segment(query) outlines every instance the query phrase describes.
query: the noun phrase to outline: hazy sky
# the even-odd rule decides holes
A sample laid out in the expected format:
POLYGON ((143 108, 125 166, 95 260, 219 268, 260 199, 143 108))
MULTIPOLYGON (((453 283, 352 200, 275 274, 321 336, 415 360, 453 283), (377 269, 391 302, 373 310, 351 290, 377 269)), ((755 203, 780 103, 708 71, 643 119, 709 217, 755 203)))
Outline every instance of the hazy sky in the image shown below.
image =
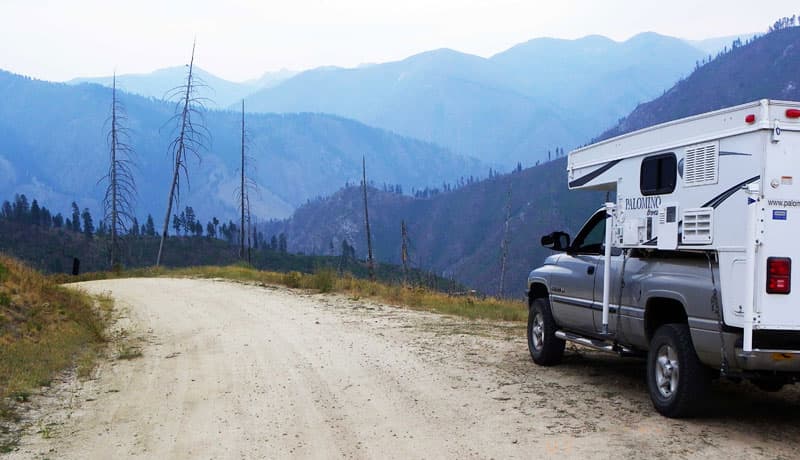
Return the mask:
POLYGON ((646 30, 693 40, 765 30, 776 18, 800 13, 800 3, 795 0, 746 1, 740 0, 629 0, 606 1, 572 0, 537 1, 533 0, 303 0, 272 1, 236 0, 159 0, 0 0, 0 69, 56 81, 82 76, 108 75, 115 70, 119 73, 145 72, 187 62, 193 37, 197 36, 197 65, 217 75, 232 80, 256 78, 265 72, 285 68, 300 70, 324 65, 353 66, 363 63, 397 60, 422 51, 444 47, 487 56, 534 37, 576 38, 597 33, 620 41, 646 30))

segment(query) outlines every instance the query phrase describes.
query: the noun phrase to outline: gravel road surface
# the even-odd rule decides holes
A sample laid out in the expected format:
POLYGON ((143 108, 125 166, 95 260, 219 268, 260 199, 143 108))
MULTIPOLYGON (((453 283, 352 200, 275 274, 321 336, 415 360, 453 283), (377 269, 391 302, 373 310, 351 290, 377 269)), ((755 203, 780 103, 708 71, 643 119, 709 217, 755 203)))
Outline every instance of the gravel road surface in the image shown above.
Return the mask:
POLYGON ((459 319, 387 306, 339 295, 312 294, 282 288, 209 280, 179 279, 130 279, 82 283, 81 288, 93 293, 111 293, 119 313, 111 355, 87 382, 68 377, 30 404, 27 433, 9 458, 156 458, 160 459, 267 458, 733 458, 796 458, 800 447, 800 392, 794 387, 770 395, 747 384, 716 383, 707 417, 690 420, 668 420, 654 413, 646 393, 643 362, 570 347, 562 365, 551 368, 535 367, 528 354, 522 325, 459 319))

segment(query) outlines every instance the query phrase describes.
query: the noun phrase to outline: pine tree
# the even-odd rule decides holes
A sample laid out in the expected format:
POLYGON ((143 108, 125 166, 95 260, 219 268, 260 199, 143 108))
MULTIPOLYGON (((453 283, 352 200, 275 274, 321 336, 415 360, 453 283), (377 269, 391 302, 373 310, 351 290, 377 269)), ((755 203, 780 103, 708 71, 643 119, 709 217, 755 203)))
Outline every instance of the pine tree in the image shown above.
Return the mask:
POLYGON ((156 233, 154 223, 152 216, 149 213, 148 215, 145 226, 145 231, 142 233, 146 236, 151 237, 155 237, 156 233))
POLYGON ((278 237, 278 249, 280 253, 285 254, 287 253, 288 249, 287 238, 285 234, 286 233, 280 233, 278 237))
POLYGON ((27 197, 23 194, 19 195, 18 193, 15 197, 13 208, 14 221, 21 223, 27 223, 29 219, 30 211, 30 206, 28 202, 27 197))
POLYGON ((10 221, 14 220, 13 219, 13 209, 11 203, 7 200, 6 199, 3 203, 2 208, 0 215, 4 219, 10 221))
POLYGON ((79 209, 78 205, 74 202, 72 202, 72 211, 71 230, 77 233, 81 232, 80 222, 80 218, 81 218, 79 209))
POLYGON ((179 236, 181 228, 182 228, 182 223, 181 218, 177 215, 173 214, 172 226, 175 232, 176 236, 179 236))
POLYGON ((84 208, 84 210, 81 216, 83 223, 83 233, 87 239, 92 239, 95 231, 95 229, 92 218, 90 212, 88 208, 84 208))
POLYGON ((39 226, 41 223, 41 209, 36 199, 33 199, 30 208, 30 222, 32 225, 39 226))
POLYGON ((40 221, 39 225, 49 229, 52 225, 52 216, 50 212, 46 207, 42 206, 40 212, 40 221))
POLYGON ((182 214, 183 220, 184 229, 184 233, 190 232, 194 234, 196 219, 196 215, 192 207, 187 206, 182 214))

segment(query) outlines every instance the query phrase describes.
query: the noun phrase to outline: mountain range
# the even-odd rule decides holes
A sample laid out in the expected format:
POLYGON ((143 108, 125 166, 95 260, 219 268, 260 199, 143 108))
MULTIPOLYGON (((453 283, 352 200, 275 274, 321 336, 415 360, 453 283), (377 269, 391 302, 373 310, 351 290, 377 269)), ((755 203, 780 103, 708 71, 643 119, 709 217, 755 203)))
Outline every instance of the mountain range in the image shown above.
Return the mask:
MULTIPOLYGON (((349 181, 356 182, 361 175, 361 159, 365 157, 371 175, 387 183, 419 188, 446 180, 453 181, 464 175, 485 175, 489 168, 474 160, 458 156, 432 144, 400 136, 350 120, 330 115, 307 114, 250 114, 246 115, 247 154, 254 159, 254 168, 248 172, 259 188, 251 197, 252 213, 259 218, 284 217, 311 198, 332 193, 349 181)), ((11 199, 16 192, 47 202, 54 211, 67 211, 73 200, 97 213, 103 194, 103 185, 97 182, 106 174, 109 152, 106 141, 112 90, 95 84, 66 85, 40 81, 0 71, 0 178, 0 199, 11 199)), ((241 114, 227 111, 206 111, 204 121, 212 140, 199 161, 189 160, 189 181, 182 186, 182 205, 192 205, 200 217, 208 220, 213 215, 223 219, 236 215, 235 193, 241 150, 241 114)), ((135 151, 135 178, 139 195, 137 213, 141 216, 151 213, 157 217, 164 213, 172 169, 167 149, 176 127, 168 122, 175 112, 175 104, 120 92, 131 134, 130 144, 135 151)))
MULTIPOLYGON (((505 293, 512 296, 521 296, 528 271, 540 263, 549 252, 538 245, 540 236, 555 230, 565 230, 574 235, 589 215, 607 200, 605 193, 568 190, 565 157, 518 172, 499 176, 427 198, 402 197, 371 189, 369 213, 377 259, 396 263, 400 260, 401 220, 407 223, 413 262, 488 293, 499 292, 500 258, 506 212, 510 195, 509 246, 505 293)), ((800 26, 775 31, 741 43, 702 66, 656 99, 640 105, 615 127, 601 135, 606 138, 657 123, 763 98, 800 100, 798 80, 800 76, 800 26)), ((333 240, 335 251, 343 238, 353 245, 362 259, 366 251, 362 197, 358 189, 351 187, 340 191, 328 198, 301 206, 289 220, 270 223, 264 227, 266 232, 286 232, 290 250, 308 252, 325 252, 333 240)))
MULTIPOLYGON (((297 74, 297 72, 284 69, 276 72, 267 72, 258 78, 239 83, 220 78, 196 66, 193 72, 201 84, 198 88, 198 96, 204 98, 207 107, 211 109, 222 109, 238 104, 247 96, 257 91, 275 86, 297 74)), ((176 66, 140 74, 125 74, 116 76, 116 83, 118 88, 124 91, 150 98, 166 99, 171 90, 182 84, 186 76, 186 66, 176 66)), ((112 87, 112 77, 107 75, 102 77, 86 77, 71 79, 67 84, 76 85, 84 83, 94 83, 108 87, 112 87)))
POLYGON ((706 54, 682 40, 653 33, 643 33, 621 43, 597 35, 574 40, 542 38, 523 43, 488 58, 442 49, 419 54, 400 61, 352 69, 324 68, 303 72, 273 87, 260 90, 246 98, 249 110, 265 112, 320 112, 340 115, 395 132, 435 143, 452 151, 510 168, 520 162, 526 166, 547 159, 547 150, 576 147, 613 125, 639 103, 653 98, 687 74, 706 54))
MULTIPOLYGON (((238 83, 227 81, 201 70, 199 74, 209 87, 201 94, 209 98, 210 107, 238 109, 240 100, 246 98, 246 110, 260 112, 297 113, 307 112, 335 114, 404 135, 435 143, 456 153, 474 157, 508 170, 519 162, 525 165, 548 160, 548 151, 580 145, 612 126, 641 102, 652 99, 691 71, 701 59, 731 43, 737 36, 690 41, 649 33, 643 33, 623 42, 617 42, 601 36, 589 36, 575 40, 539 38, 520 44, 488 58, 442 49, 421 53, 400 61, 360 66, 356 68, 322 67, 302 72, 283 71, 268 73, 259 79, 238 83)), ((174 67, 145 74, 118 75, 118 83, 125 91, 159 99, 182 81, 184 67, 174 67)), ((111 77, 74 79, 70 83, 92 82, 110 86, 111 77)))

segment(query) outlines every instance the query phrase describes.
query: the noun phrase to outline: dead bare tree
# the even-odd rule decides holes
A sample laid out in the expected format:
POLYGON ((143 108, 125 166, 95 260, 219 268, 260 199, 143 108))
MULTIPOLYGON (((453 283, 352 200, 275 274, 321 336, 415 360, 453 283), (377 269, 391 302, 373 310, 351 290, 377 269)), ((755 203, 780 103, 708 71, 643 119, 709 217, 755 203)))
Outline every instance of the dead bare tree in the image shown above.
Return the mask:
POLYGON ((257 185, 249 173, 249 170, 253 168, 255 160, 246 154, 247 148, 247 134, 245 124, 245 109, 244 100, 242 100, 241 113, 241 155, 240 178, 240 184, 236 191, 236 197, 240 212, 241 220, 240 222, 241 226, 239 246, 239 258, 244 259, 246 255, 249 262, 250 260, 250 248, 252 247, 251 232, 251 219, 250 196, 252 191, 256 190, 257 185), (247 237, 247 243, 245 239, 245 233, 247 237))
POLYGON ((107 182, 103 203, 104 207, 104 220, 108 225, 110 236, 110 262, 112 270, 120 267, 121 237, 127 233, 134 216, 134 202, 136 194, 135 181, 131 170, 133 163, 133 152, 129 142, 130 134, 126 124, 127 118, 123 106, 117 97, 115 72, 112 81, 112 95, 111 114, 108 120, 109 130, 107 137, 110 154, 110 160, 108 172, 101 180, 107 182))
POLYGON ((367 258, 368 271, 370 280, 375 281, 374 265, 369 218, 367 196, 367 185, 365 163, 365 157, 362 156, 362 170, 363 178, 362 183, 363 189, 364 205, 366 228, 366 232, 368 252, 368 260, 367 258))
POLYGON ((401 220, 401 258, 403 269, 403 283, 408 285, 408 239, 407 228, 404 220, 401 220))
POLYGON ((503 238, 501 245, 501 268, 500 273, 499 296, 501 299, 504 295, 505 276, 509 241, 509 227, 511 207, 512 187, 512 183, 509 183, 509 187, 507 195, 506 212, 504 227, 503 238))
POLYGON ((203 122, 204 103, 206 99, 198 96, 198 89, 205 86, 203 82, 193 74, 193 65, 195 49, 194 42, 190 62, 187 66, 187 76, 185 84, 174 88, 168 94, 167 99, 176 100, 176 106, 175 113, 168 123, 175 123, 175 137, 169 145, 169 150, 172 154, 173 173, 167 202, 167 206, 158 254, 155 266, 160 266, 164 243, 167 237, 173 203, 177 206, 180 200, 180 180, 182 172, 188 186, 188 177, 187 162, 189 156, 193 156, 200 162, 200 152, 204 150, 210 141, 210 136, 203 122))

